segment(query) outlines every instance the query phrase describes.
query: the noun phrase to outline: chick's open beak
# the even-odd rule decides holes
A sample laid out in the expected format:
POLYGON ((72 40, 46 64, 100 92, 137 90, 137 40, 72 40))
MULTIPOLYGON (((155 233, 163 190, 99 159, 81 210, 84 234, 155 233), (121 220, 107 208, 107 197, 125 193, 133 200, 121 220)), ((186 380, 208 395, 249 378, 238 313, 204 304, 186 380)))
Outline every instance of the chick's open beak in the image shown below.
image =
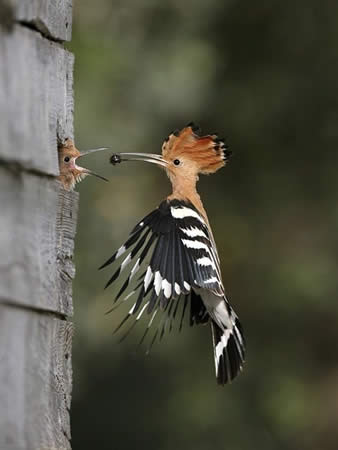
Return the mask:
MULTIPOLYGON (((82 167, 77 165, 75 161, 75 164, 75 168, 85 174, 88 174, 96 177, 108 182, 109 180, 102 176, 98 174, 91 170, 82 167)), ((89 154, 109 149, 104 147, 103 147, 101 148, 91 149, 80 153, 80 155, 74 160, 76 161, 78 159, 89 154)))

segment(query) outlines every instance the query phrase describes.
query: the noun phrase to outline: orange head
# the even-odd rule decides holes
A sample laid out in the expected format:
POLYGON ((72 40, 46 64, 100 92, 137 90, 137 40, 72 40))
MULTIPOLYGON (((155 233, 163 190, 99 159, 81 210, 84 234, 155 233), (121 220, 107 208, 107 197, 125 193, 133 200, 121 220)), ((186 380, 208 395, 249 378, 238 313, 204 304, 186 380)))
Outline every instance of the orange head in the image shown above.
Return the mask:
POLYGON ((180 180, 187 179, 195 181, 198 179, 198 174, 210 174, 215 172, 226 164, 231 154, 227 148, 223 140, 218 138, 216 134, 201 136, 198 133, 198 129, 192 122, 180 131, 173 132, 163 144, 162 149, 162 155, 142 153, 124 153, 116 154, 111 157, 111 162, 114 164, 124 161, 131 160, 139 160, 154 163, 165 168, 169 177, 173 184, 180 180))
POLYGON ((80 152, 75 146, 71 139, 67 139, 63 145, 58 148, 60 176, 58 178, 62 183, 65 189, 70 190, 74 189, 76 183, 81 181, 84 177, 88 175, 92 175, 102 179, 108 181, 107 179, 101 176, 90 170, 77 165, 77 159, 91 153, 103 150, 106 150, 106 148, 101 148, 89 150, 84 152, 80 152))
POLYGON ((227 149, 223 140, 218 138, 216 134, 201 136, 198 134, 199 128, 195 126, 191 123, 180 131, 172 133, 162 145, 162 152, 163 158, 166 162, 166 167, 169 178, 173 181, 179 177, 198 178, 198 174, 212 174, 225 165, 230 156, 230 152, 227 149))

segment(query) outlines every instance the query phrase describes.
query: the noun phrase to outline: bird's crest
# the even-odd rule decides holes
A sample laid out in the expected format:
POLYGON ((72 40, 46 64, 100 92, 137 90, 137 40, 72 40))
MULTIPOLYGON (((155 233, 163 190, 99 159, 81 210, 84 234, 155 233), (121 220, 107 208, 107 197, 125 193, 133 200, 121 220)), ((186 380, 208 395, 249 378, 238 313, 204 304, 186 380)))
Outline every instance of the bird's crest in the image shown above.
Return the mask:
POLYGON ((213 134, 202 136, 199 135, 200 129, 192 123, 190 123, 180 131, 176 131, 170 134, 168 138, 164 142, 162 146, 162 154, 165 160, 175 159, 183 156, 194 161, 198 165, 200 173, 207 174, 213 173, 225 165, 231 155, 231 151, 229 151, 223 139, 218 138, 217 134, 213 134))

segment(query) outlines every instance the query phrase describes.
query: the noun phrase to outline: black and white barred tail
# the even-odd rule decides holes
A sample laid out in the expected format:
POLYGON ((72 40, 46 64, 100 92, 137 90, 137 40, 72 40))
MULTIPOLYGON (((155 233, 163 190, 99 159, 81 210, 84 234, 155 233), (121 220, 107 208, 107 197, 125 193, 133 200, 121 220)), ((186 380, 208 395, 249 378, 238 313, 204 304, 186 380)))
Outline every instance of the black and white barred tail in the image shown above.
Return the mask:
POLYGON ((106 267, 123 256, 123 260, 107 283, 106 288, 126 272, 125 278, 114 302, 121 304, 133 298, 133 305, 118 327, 117 331, 127 322, 132 321, 131 329, 140 322, 141 316, 148 314, 150 318, 143 336, 142 342, 159 317, 158 324, 151 342, 151 346, 157 338, 161 339, 165 333, 171 330, 176 317, 181 316, 179 328, 182 327, 183 319, 190 302, 190 325, 205 323, 211 320, 217 380, 221 385, 231 381, 241 369, 244 362, 244 340, 239 320, 226 299, 221 277, 219 259, 214 241, 206 220, 190 202, 179 200, 164 200, 160 206, 140 221, 132 231, 129 238, 101 268, 106 267))
POLYGON ((201 289, 198 292, 202 300, 211 321, 211 325, 213 341, 215 367, 217 380, 219 384, 225 384, 232 381, 242 368, 244 363, 245 353, 245 343, 242 328, 238 318, 235 312, 230 305, 225 296, 219 296, 209 290, 201 289))
POLYGON ((215 367, 217 382, 222 385, 232 381, 242 369, 244 362, 245 345, 240 322, 237 318, 233 328, 231 329, 221 328, 213 319, 211 322, 211 326, 213 343, 215 367))

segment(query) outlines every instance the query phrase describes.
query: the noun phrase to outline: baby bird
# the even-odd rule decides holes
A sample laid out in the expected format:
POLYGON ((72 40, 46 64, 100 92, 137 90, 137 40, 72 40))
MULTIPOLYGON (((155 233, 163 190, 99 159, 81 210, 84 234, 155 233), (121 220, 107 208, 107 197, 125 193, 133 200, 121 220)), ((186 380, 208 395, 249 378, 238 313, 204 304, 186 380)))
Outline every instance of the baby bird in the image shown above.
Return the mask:
POLYGON ((121 327, 129 318, 134 317, 133 327, 145 312, 150 316, 142 341, 153 323, 157 313, 162 310, 162 315, 152 341, 151 346, 158 335, 162 337, 167 329, 171 330, 179 305, 182 311, 180 329, 189 299, 190 301, 190 325, 211 323, 216 375, 218 383, 222 385, 233 380, 242 369, 245 355, 245 343, 241 325, 237 316, 227 300, 222 280, 218 253, 208 218, 200 197, 196 190, 196 183, 200 174, 212 174, 227 163, 231 154, 224 142, 214 134, 200 136, 197 128, 192 122, 180 131, 172 133, 162 146, 162 154, 128 153, 113 154, 110 163, 115 164, 125 161, 146 161, 162 167, 166 172, 172 184, 172 193, 156 209, 146 216, 134 227, 128 239, 101 268, 108 266, 123 255, 124 259, 108 282, 106 287, 113 283, 133 261, 115 301, 120 299, 142 266, 145 270, 137 279, 136 286, 117 306, 135 295, 133 305, 117 329, 121 327))
POLYGON ((92 175, 97 177, 105 181, 109 181, 103 177, 88 169, 81 167, 77 165, 77 159, 91 153, 108 149, 106 148, 99 148, 85 151, 81 153, 75 146, 71 139, 67 139, 63 145, 58 148, 59 163, 59 167, 60 175, 56 178, 60 180, 66 190, 73 190, 76 184, 88 175, 92 175))

